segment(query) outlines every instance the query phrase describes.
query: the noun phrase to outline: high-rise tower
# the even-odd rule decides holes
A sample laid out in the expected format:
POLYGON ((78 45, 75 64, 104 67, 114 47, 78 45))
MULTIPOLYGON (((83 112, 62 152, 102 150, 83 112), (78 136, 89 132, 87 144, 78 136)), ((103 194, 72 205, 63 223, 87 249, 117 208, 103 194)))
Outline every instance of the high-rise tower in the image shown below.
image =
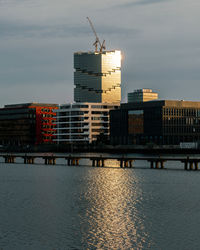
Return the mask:
POLYGON ((85 52, 80 52, 74 53, 74 70, 75 68, 74 77, 74 82, 75 86, 74 93, 74 102, 92 102, 115 103, 120 103, 121 99, 121 51, 115 50, 113 51, 107 51, 85 52))

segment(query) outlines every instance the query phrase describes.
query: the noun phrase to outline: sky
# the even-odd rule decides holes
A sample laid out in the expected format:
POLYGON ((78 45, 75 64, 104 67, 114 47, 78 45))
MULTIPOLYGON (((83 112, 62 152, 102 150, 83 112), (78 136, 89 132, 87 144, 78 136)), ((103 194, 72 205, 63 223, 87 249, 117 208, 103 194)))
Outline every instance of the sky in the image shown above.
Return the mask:
POLYGON ((119 49, 123 52, 122 69, 122 103, 127 101, 127 93, 142 88, 151 88, 159 93, 159 99, 175 99, 200 101, 200 34, 199 30, 200 18, 200 0, 103 0, 99 1, 87 0, 82 1, 78 0, 0 0, 0 105, 29 102, 58 103, 64 103, 73 102, 73 53, 79 51, 86 51, 93 50, 93 43, 95 39, 86 17, 90 17, 101 41, 105 39, 107 50, 119 49))

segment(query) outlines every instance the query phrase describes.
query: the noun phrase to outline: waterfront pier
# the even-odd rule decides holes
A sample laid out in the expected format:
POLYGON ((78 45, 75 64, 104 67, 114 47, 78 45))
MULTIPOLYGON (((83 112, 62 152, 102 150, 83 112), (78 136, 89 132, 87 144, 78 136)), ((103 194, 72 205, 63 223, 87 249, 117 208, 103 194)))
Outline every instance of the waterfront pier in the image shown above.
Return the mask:
POLYGON ((69 166, 81 166, 80 161, 85 159, 88 162, 85 165, 96 167, 103 167, 108 166, 106 163, 107 160, 112 160, 118 162, 119 168, 133 168, 136 161, 146 161, 151 169, 165 169, 165 162, 177 162, 182 163, 184 170, 198 170, 199 168, 200 158, 196 157, 166 157, 161 156, 143 157, 133 157, 122 155, 124 156, 105 156, 101 155, 97 156, 77 155, 73 155, 71 154, 67 155, 63 154, 64 155, 48 154, 28 154, 0 154, 0 161, 2 158, 4 163, 10 163, 14 164, 17 163, 21 163, 19 159, 23 159, 23 164, 38 164, 36 160, 40 159, 41 164, 48 165, 57 165, 57 159, 64 159, 65 164, 69 166))

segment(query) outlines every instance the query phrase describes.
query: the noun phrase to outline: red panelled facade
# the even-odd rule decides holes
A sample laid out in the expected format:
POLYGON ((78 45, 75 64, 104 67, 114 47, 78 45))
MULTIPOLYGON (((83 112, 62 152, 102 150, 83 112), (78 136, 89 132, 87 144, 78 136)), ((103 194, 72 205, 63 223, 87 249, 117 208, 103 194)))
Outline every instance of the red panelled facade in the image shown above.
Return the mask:
POLYGON ((54 143, 53 140, 55 137, 56 130, 55 127, 56 126, 54 121, 56 120, 56 113, 53 111, 58 108, 58 106, 54 104, 53 105, 49 104, 36 104, 34 103, 30 105, 29 108, 34 108, 36 111, 36 144, 49 144, 54 143))

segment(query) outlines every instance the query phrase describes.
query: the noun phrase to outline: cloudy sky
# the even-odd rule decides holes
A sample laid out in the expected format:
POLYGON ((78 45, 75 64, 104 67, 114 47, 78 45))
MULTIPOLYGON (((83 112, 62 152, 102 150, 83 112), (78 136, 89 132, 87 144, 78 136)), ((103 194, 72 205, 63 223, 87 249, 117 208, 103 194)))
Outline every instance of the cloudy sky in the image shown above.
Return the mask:
POLYGON ((171 99, 200 100, 200 10, 200 0, 103 0, 99 1, 87 0, 11 0, 0 0, 0 105, 13 103, 34 102, 66 103, 73 101, 73 53, 77 51, 87 51, 93 49, 92 45, 95 39, 86 17, 90 17, 101 40, 106 39, 107 49, 119 49, 123 51, 122 82, 122 100, 126 101, 127 92, 140 88, 151 88, 159 93, 160 99, 171 99))

